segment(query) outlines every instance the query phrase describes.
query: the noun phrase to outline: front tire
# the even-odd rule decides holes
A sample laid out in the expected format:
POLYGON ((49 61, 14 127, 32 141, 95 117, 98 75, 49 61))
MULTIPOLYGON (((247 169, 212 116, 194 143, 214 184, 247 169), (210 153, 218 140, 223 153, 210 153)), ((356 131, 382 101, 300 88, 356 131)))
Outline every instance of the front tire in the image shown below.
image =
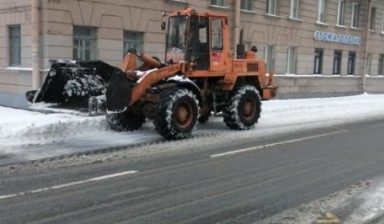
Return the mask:
POLYGON ((114 113, 108 114, 106 115, 106 119, 109 125, 113 130, 120 131, 131 131, 139 129, 145 121, 145 116, 142 114, 137 113, 132 111, 126 110, 126 111, 119 113, 114 113))
POLYGON ((260 116, 261 110, 261 98, 258 91, 254 86, 248 85, 243 85, 238 87, 231 92, 228 100, 223 112, 224 121, 229 128, 236 130, 244 130, 252 128, 258 120, 260 116))
POLYGON ((184 139, 190 137, 194 128, 195 128, 197 123, 198 109, 198 103, 195 94, 191 91, 187 89, 171 89, 163 92, 160 96, 159 102, 156 107, 156 116, 153 122, 157 132, 166 139, 171 140, 184 139))

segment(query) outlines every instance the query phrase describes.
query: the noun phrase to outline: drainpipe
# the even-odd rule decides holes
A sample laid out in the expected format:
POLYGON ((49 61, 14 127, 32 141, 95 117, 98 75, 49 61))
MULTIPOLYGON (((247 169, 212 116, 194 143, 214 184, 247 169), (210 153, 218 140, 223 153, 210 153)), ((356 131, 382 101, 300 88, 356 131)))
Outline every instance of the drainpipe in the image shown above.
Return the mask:
POLYGON ((40 31, 40 0, 31 0, 31 14, 32 36, 32 89, 36 89, 40 88, 41 84, 40 65, 40 41, 39 43, 40 31))
POLYGON ((237 58, 237 50, 236 52, 237 45, 239 42, 240 23, 240 0, 234 0, 235 7, 234 18, 234 33, 233 38, 234 36, 233 45, 234 58, 237 58))
POLYGON ((371 17, 371 0, 368 0, 368 15, 366 28, 365 39, 365 43, 363 57, 364 55, 363 71, 362 82, 362 86, 361 88, 363 93, 366 92, 366 75, 368 72, 368 62, 369 64, 368 57, 368 41, 370 29, 371 17))

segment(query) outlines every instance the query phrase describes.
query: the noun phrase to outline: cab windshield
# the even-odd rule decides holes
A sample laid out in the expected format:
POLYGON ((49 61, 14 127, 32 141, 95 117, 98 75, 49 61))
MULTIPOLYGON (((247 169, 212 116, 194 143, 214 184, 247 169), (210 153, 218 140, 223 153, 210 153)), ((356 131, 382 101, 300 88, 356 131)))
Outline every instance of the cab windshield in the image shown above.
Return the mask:
POLYGON ((169 24, 168 31, 167 44, 166 59, 167 61, 171 60, 174 62, 179 62, 185 60, 186 46, 186 33, 187 26, 188 16, 174 16, 169 18, 169 24))

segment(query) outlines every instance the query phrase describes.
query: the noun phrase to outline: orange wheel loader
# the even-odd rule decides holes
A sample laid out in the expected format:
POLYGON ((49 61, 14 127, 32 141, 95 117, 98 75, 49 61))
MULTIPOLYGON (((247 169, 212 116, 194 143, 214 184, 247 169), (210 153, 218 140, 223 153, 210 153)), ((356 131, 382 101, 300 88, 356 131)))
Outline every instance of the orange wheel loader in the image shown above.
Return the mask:
POLYGON ((112 76, 107 88, 106 95, 107 120, 112 128, 121 131, 139 129, 144 122, 146 118, 153 120, 156 131, 166 139, 181 139, 190 137, 198 121, 205 122, 211 115, 221 113, 227 126, 232 129, 240 130, 252 128, 260 116, 262 99, 268 99, 275 96, 276 89, 273 85, 273 74, 266 75, 264 59, 255 59, 255 48, 249 51, 238 51, 238 57, 234 59, 230 47, 228 19, 228 15, 208 12, 199 13, 189 8, 169 15, 166 39, 165 64, 151 57, 138 54, 133 51, 126 56, 121 71, 117 72, 112 76), (144 64, 139 68, 135 68, 136 57, 140 57, 144 64))
POLYGON ((140 128, 146 119, 152 119, 157 132, 166 139, 182 139, 190 137, 198 122, 206 122, 211 115, 220 115, 229 128, 237 130, 249 129, 258 121, 261 111, 261 99, 266 100, 275 96, 276 89, 273 85, 273 75, 271 71, 267 77, 265 60, 255 58, 257 49, 253 47, 249 51, 245 51, 241 40, 238 46, 236 59, 230 49, 228 15, 219 13, 199 12, 188 8, 169 14, 167 26, 164 22, 161 27, 166 29, 165 62, 161 62, 159 59, 138 53, 133 49, 126 55, 120 69, 108 65, 102 62, 80 63, 60 65, 54 70, 53 74, 49 74, 40 92, 30 92, 26 94, 31 100, 46 101, 56 101, 63 105, 67 102, 83 102, 88 99, 91 110, 100 98, 107 112, 106 118, 112 129, 119 131, 135 130, 140 128), (136 62, 139 58, 143 63, 140 67, 136 67, 136 62), (94 97, 101 94, 103 97, 94 97))

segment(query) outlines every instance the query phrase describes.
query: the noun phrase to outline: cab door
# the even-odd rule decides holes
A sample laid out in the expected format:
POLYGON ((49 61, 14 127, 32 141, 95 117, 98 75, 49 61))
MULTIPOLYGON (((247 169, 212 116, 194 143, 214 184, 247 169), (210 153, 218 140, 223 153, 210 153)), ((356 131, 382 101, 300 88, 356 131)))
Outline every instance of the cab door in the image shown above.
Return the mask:
POLYGON ((192 15, 190 20, 190 24, 188 30, 187 43, 188 47, 187 54, 186 58, 188 62, 192 62, 194 65, 194 70, 199 71, 206 71, 210 69, 210 49, 209 45, 210 41, 209 36, 209 21, 208 17, 192 15))
POLYGON ((224 19, 222 18, 211 18, 210 38, 210 70, 214 72, 225 72, 226 68, 226 64, 228 63, 227 59, 227 55, 224 54, 224 19))

